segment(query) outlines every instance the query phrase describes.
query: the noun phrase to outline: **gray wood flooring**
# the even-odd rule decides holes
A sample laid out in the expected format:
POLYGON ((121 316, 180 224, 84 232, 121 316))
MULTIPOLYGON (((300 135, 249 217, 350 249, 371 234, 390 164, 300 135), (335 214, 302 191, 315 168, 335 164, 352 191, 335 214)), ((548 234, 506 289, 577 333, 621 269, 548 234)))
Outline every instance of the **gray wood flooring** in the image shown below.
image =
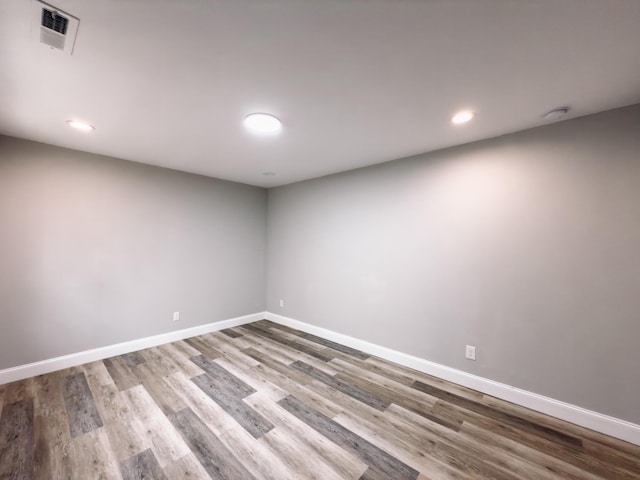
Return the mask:
POLYGON ((420 373, 309 334, 262 321, 0 386, 0 479, 267 479, 458 480, 481 479, 514 480, 582 479, 587 480, 640 479, 640 448, 420 373))

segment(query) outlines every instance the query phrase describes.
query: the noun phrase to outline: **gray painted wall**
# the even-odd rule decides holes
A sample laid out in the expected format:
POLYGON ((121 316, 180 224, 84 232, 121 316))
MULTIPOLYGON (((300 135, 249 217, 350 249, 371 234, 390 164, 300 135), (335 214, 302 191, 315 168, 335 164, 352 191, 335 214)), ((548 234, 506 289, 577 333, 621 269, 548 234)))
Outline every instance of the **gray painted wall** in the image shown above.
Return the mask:
POLYGON ((394 162, 269 190, 267 307, 270 311, 640 424, 640 180, 640 107, 635 106, 394 162), (478 347, 476 363, 464 359, 465 343, 478 347))
POLYGON ((257 312, 264 311, 266 227, 266 191, 262 189, 6 137, 0 137, 0 369, 66 354, 257 312), (172 311, 181 311, 181 322, 173 323, 172 311))

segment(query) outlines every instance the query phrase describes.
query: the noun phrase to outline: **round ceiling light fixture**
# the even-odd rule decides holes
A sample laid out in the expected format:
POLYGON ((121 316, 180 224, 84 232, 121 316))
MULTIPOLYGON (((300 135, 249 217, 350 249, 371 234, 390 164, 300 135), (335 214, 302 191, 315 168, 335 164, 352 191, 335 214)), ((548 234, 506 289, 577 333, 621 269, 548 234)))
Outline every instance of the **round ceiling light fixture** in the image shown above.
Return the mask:
POLYGON ((71 120, 67 120, 66 122, 69 126, 73 128, 81 131, 88 132, 95 130, 95 127, 87 123, 81 121, 71 120))
POLYGON ((567 115, 569 111, 569 107, 563 106, 564 107, 559 107, 552 110, 543 115, 543 119, 550 122, 559 120, 567 115))
POLYGON ((460 111, 455 114, 451 119, 451 122, 456 125, 468 123, 470 121, 475 117, 475 113, 473 111, 467 110, 463 110, 465 111, 460 111))
POLYGON ((245 117, 244 124, 247 129, 253 133, 261 135, 273 135, 279 133, 282 129, 282 123, 278 118, 270 114, 264 113, 251 113, 245 117))

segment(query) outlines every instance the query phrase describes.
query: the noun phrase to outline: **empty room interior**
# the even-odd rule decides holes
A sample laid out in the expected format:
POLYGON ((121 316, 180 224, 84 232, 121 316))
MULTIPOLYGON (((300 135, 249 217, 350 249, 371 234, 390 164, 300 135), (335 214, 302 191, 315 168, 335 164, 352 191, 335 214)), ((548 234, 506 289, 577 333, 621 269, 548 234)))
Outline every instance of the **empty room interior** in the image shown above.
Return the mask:
POLYGON ((49 0, 1 0, 0 15, 0 479, 534 480, 640 480, 640 0, 49 0))

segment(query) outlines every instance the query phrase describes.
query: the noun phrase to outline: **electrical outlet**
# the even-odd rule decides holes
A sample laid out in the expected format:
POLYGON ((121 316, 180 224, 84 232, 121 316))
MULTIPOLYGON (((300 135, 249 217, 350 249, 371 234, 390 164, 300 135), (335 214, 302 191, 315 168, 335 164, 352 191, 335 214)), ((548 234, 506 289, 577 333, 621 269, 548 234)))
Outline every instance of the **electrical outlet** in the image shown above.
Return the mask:
POLYGON ((180 320, 180 312, 173 312, 173 321, 176 322, 180 320))
POLYGON ((476 359, 476 346, 466 345, 466 358, 475 361, 476 359))
POLYGON ((279 303, 281 308, 284 307, 284 300, 282 299, 280 299, 279 303))

